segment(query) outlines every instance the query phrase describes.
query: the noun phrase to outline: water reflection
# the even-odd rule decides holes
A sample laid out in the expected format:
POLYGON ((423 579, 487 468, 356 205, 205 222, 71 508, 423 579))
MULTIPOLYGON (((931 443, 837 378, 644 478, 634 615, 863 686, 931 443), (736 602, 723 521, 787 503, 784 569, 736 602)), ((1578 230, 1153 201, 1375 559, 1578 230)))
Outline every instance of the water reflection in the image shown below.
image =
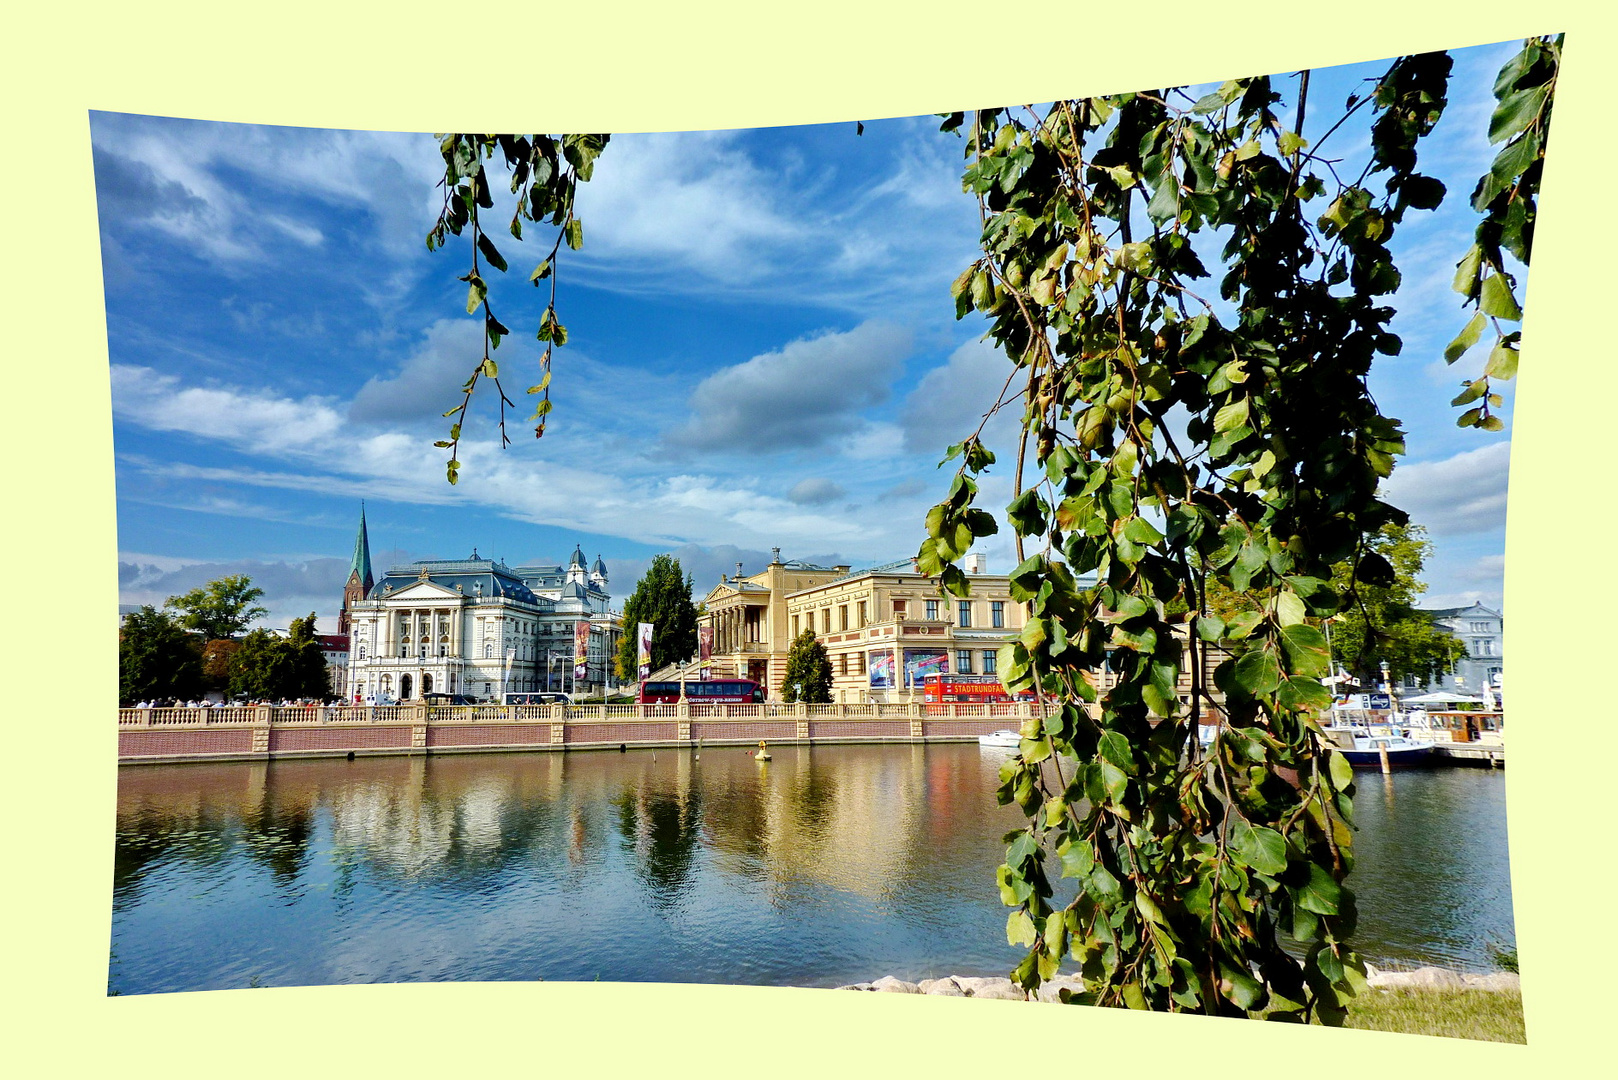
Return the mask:
MULTIPOLYGON (((114 888, 114 988, 129 993, 239 986, 411 980, 591 979, 833 985, 880 975, 1003 974, 1019 957, 1006 944, 993 869, 1020 814, 993 802, 999 756, 970 745, 781 747, 762 765, 741 748, 625 753, 544 753, 126 767, 120 771, 114 888)), ((1511 940, 1501 774, 1455 770, 1361 779, 1359 869, 1362 949, 1374 957, 1483 965, 1487 940, 1511 940)))

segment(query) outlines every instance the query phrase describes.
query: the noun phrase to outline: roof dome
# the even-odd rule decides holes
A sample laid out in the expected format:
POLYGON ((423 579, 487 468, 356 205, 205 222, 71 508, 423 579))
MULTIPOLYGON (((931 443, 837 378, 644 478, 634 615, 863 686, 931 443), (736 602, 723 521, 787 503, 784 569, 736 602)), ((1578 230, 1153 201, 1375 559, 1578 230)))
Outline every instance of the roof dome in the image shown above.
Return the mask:
POLYGON ((607 575, 607 567, 599 554, 592 568, 592 572, 600 575, 604 577, 607 575))
POLYGON ((586 568, 586 562, 585 557, 582 551, 582 547, 577 546, 572 556, 569 565, 569 569, 577 569, 582 570, 586 568))

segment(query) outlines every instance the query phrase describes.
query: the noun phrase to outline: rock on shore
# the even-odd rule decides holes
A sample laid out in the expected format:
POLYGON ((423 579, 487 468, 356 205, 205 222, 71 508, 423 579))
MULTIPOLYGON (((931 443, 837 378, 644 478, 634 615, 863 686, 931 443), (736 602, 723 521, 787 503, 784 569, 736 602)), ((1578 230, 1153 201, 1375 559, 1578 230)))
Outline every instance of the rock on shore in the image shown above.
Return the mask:
MULTIPOLYGON (((1029 995, 1008 978, 950 976, 913 983, 888 975, 874 981, 841 986, 836 989, 849 990, 1011 1000, 1030 1000, 1029 995)), ((1492 991, 1520 991, 1520 978, 1514 973, 1464 974, 1447 969, 1429 966, 1407 971, 1382 971, 1367 964, 1367 984, 1376 989, 1466 989, 1492 991)), ((1082 982, 1077 976, 1060 975, 1041 984, 1033 1000, 1060 1002, 1060 991, 1065 988, 1076 994, 1082 990, 1082 982)))

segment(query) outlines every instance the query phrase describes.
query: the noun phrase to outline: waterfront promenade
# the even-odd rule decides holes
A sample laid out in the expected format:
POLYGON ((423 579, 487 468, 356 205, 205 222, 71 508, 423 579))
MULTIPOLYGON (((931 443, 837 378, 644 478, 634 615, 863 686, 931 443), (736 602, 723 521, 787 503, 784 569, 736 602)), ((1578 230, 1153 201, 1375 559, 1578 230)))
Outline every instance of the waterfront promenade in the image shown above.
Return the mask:
POLYGON ((554 750, 723 744, 894 741, 903 742, 966 741, 997 730, 1018 728, 1033 712, 1030 703, 968 704, 794 704, 546 705, 244 706, 200 708, 127 708, 118 711, 119 762, 134 763, 185 760, 529 750, 554 750))
MULTIPOLYGON (((1019 728, 1034 712, 1031 702, 983 703, 552 705, 236 706, 200 708, 127 708, 118 710, 119 762, 129 764, 177 761, 526 750, 551 750, 774 743, 970 741, 993 731, 1019 728)), ((1446 763, 1503 767, 1506 755, 1502 744, 1439 743, 1435 748, 1446 763)))

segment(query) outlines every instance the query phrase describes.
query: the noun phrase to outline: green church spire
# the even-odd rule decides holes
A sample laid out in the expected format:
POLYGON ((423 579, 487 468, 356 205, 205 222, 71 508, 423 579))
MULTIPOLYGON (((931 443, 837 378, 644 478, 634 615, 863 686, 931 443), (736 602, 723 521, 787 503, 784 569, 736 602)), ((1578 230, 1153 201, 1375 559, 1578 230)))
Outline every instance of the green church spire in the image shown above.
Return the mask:
POLYGON ((351 575, 358 574, 364 592, 368 594, 374 584, 370 555, 366 522, 363 501, 361 519, 351 565, 351 575))

